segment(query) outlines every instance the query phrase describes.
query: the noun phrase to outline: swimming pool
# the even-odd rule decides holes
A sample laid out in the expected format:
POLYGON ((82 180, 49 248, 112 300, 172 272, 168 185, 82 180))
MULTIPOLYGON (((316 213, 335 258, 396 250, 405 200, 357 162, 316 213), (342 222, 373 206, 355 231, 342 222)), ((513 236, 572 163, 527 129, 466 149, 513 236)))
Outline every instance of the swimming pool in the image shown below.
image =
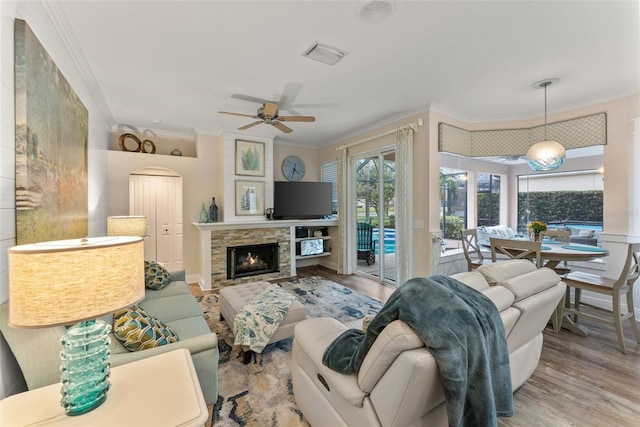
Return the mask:
POLYGON ((602 231, 603 227, 602 223, 596 223, 582 222, 576 221, 574 222, 549 222, 548 225, 552 227, 562 227, 573 228, 586 229, 598 231, 602 231))
MULTIPOLYGON (((384 253, 386 254, 395 253, 396 248, 395 247, 395 229, 388 228, 384 228, 384 253)), ((375 249, 375 253, 378 254, 379 252, 379 228, 373 228, 373 239, 376 243, 375 249)))

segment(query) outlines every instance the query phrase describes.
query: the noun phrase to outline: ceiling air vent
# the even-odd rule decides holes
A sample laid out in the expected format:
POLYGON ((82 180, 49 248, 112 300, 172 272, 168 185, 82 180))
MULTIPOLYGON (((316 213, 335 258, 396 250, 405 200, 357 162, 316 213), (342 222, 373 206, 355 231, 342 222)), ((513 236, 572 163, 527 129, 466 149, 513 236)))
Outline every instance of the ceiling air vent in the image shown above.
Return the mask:
POLYGON ((314 42, 311 47, 304 52, 303 55, 309 58, 326 64, 333 65, 340 60, 346 55, 346 52, 334 47, 323 44, 318 42, 314 42))

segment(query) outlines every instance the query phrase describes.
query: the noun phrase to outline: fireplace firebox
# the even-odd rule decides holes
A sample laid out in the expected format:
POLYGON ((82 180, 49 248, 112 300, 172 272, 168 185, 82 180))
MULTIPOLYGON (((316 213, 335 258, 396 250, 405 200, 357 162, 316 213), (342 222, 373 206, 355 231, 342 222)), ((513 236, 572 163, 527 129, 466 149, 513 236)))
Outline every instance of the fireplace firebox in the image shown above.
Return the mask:
POLYGON ((227 279, 233 279, 256 275, 279 272, 279 243, 262 244, 237 246, 227 247, 227 279))

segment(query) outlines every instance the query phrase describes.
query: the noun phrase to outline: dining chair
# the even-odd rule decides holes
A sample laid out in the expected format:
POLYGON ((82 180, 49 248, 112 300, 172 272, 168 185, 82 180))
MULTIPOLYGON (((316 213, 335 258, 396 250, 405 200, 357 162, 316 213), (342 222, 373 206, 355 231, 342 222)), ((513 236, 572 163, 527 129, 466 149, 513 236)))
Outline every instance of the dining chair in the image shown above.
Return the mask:
POLYGON ((556 241, 568 244, 570 243, 570 234, 571 234, 570 230, 554 229, 549 229, 541 233, 546 237, 552 238, 556 241))
POLYGON ((375 263, 375 240, 373 240, 373 227, 371 224, 363 222, 357 222, 357 256, 358 260, 364 260, 368 266, 375 263))
MULTIPOLYGON (((551 238, 557 242, 566 244, 570 244, 570 237, 571 233, 570 230, 562 229, 549 229, 541 233, 546 237, 551 238)), ((562 261, 562 266, 559 265, 552 269, 559 275, 563 276, 571 271, 566 261, 562 261)))
POLYGON ((487 264, 493 262, 489 259, 485 259, 481 251, 479 243, 478 244, 477 229, 465 229, 461 230, 461 238, 464 255, 468 265, 468 271, 472 271, 484 264, 487 264))
POLYGON ((541 242, 515 239, 507 239, 490 237, 492 261, 496 263, 498 255, 505 255, 511 259, 528 259, 535 263, 537 268, 541 268, 541 242))
POLYGON ((605 323, 614 325, 616 330, 618 340, 621 351, 626 354, 626 344, 623 331, 623 324, 624 320, 630 320, 632 330, 635 336, 636 342, 640 344, 640 336, 634 312, 633 299, 633 286, 640 274, 640 243, 628 244, 625 263, 618 278, 610 278, 598 275, 576 271, 570 273, 564 276, 563 280, 569 287, 574 287, 574 301, 573 306, 565 307, 564 314, 574 316, 574 322, 581 316, 605 323), (612 310, 586 303, 581 300, 581 290, 612 296, 612 310), (581 306, 587 306, 600 312, 606 312, 613 317, 604 317, 582 311, 581 306), (623 314, 621 305, 622 300, 626 295, 627 312, 623 314))

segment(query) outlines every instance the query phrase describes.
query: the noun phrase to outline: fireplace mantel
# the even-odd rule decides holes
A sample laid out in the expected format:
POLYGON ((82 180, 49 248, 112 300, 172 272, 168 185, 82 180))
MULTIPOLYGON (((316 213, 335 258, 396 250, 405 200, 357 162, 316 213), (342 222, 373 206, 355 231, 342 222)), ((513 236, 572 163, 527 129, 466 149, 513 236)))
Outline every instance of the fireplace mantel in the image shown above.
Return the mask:
POLYGON ((334 226, 338 225, 338 219, 318 219, 316 220, 275 220, 271 221, 267 220, 258 221, 236 222, 197 223, 193 222, 192 224, 201 231, 216 229, 229 230, 234 229, 257 228, 290 227, 302 226, 311 227, 334 226))
MULTIPOLYGON (((236 222, 200 223, 193 223, 191 224, 199 230, 200 252, 200 275, 198 281, 203 290, 211 290, 213 286, 212 274, 220 267, 214 264, 212 256, 212 233, 228 230, 256 230, 256 238, 261 237, 260 229, 288 229, 289 243, 289 255, 290 263, 289 270, 280 272, 285 277, 292 277, 296 275, 295 236, 295 227, 337 227, 338 223, 337 219, 325 220, 326 219, 312 220, 277 220, 271 221, 263 220, 236 222)), ((257 279, 255 280, 269 280, 271 279, 257 279)), ((224 267, 226 270, 226 263, 224 267)))

